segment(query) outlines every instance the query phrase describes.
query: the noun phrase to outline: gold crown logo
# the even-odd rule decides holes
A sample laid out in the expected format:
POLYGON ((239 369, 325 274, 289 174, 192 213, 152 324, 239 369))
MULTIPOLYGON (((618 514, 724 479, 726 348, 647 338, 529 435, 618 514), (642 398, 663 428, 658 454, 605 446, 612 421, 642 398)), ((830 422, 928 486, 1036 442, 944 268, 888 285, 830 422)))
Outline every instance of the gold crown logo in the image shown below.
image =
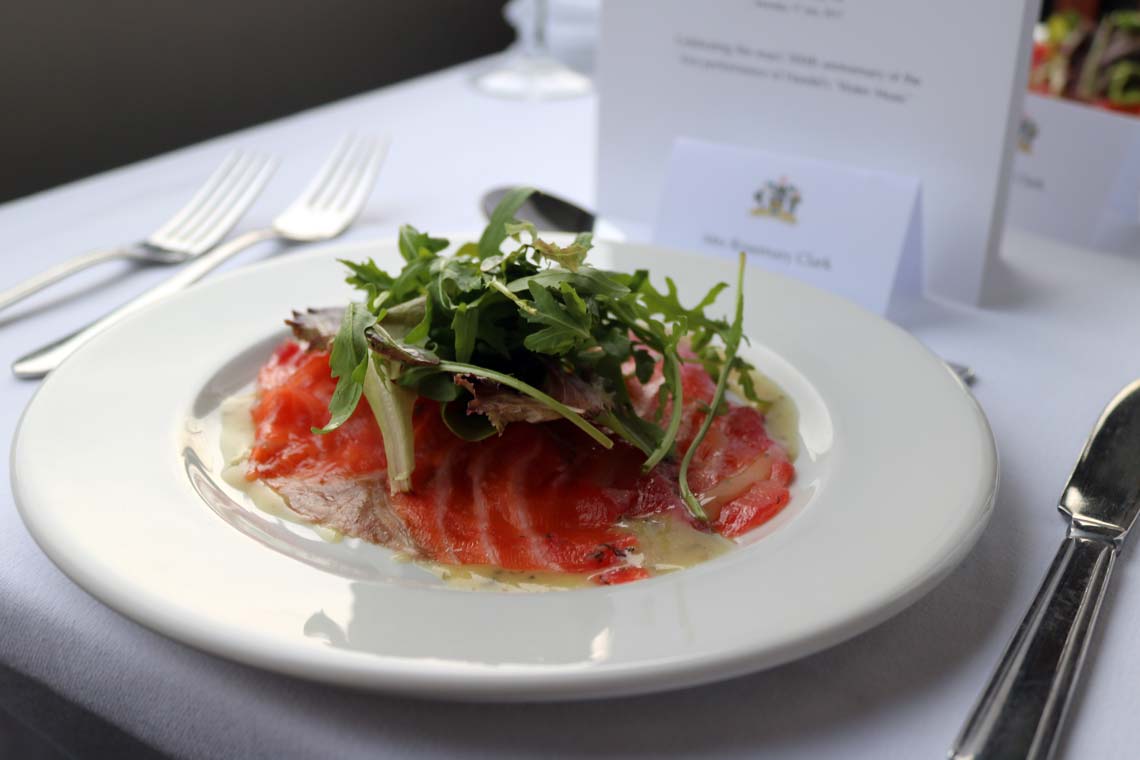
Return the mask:
POLYGON ((785 177, 781 177, 778 181, 769 181, 754 194, 755 207, 751 211, 752 216, 763 216, 773 218, 791 224, 796 224, 796 212, 802 200, 802 196, 798 188, 785 177))

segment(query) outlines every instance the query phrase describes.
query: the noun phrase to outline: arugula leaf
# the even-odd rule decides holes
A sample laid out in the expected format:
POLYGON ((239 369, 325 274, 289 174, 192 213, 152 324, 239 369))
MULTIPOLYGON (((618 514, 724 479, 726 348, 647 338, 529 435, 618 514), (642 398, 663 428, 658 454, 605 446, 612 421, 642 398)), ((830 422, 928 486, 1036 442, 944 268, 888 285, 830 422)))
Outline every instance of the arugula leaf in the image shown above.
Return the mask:
POLYGON ((567 281, 581 293, 619 298, 630 293, 630 288, 618 281, 608 273, 586 266, 581 266, 576 273, 560 269, 547 269, 509 282, 506 287, 513 292, 521 292, 527 290, 531 282, 550 287, 567 281))
POLYGON ((662 436, 661 429, 656 425, 631 412, 609 410, 598 416, 598 422, 610 428, 624 440, 637 448, 648 456, 652 454, 660 444, 662 436))
POLYGON ((515 214, 518 210, 534 192, 534 188, 524 187, 519 187, 508 191, 493 211, 489 221, 478 243, 479 256, 483 259, 499 254, 501 245, 508 235, 506 225, 513 220, 515 214))
POLYGON ((715 300, 719 293, 728 286, 724 283, 716 284, 695 308, 687 309, 680 303, 676 285, 672 278, 666 278, 667 290, 664 294, 654 288, 648 280, 643 281, 638 291, 649 313, 662 316, 672 320, 683 318, 687 320, 690 327, 697 327, 717 333, 722 333, 728 329, 728 324, 722 320, 711 320, 704 315, 704 308, 715 300))
POLYGON ((542 256, 556 264, 563 266, 571 272, 576 272, 583 262, 592 245, 592 233, 585 232, 579 234, 571 245, 564 247, 535 238, 533 243, 535 248, 542 256))
MULTIPOLYGON (((669 422, 658 444, 657 448, 650 453, 643 465, 643 471, 648 472, 672 451, 679 431, 683 413, 683 385, 680 370, 680 361, 674 345, 663 354, 663 371, 665 379, 665 386, 671 391, 672 408, 669 422)), ((689 450, 693 450, 693 443, 689 450)))
POLYGON ((525 336, 524 345, 532 351, 556 355, 565 354, 582 342, 592 340, 590 318, 580 297, 564 282, 564 298, 567 291, 571 294, 569 303, 560 303, 546 287, 532 282, 529 289, 533 299, 533 313, 526 313, 526 318, 530 321, 543 324, 545 328, 525 336))
POLYGON ((350 303, 345 310, 340 329, 334 341, 330 357, 331 375, 339 380, 329 405, 330 419, 323 428, 312 428, 312 433, 323 434, 336 429, 349 419, 355 410, 363 391, 363 378, 370 352, 365 330, 375 324, 376 318, 359 303, 350 303))
POLYGON ((534 223, 524 220, 516 222, 510 222, 505 225, 505 230, 508 236, 513 238, 520 243, 522 242, 521 235, 524 232, 529 233, 532 243, 538 240, 538 233, 534 223))
POLYGON ((345 280, 349 283, 358 287, 374 286, 384 288, 389 287, 392 281, 392 277, 378 267, 373 259, 369 258, 364 262, 354 262, 344 259, 338 259, 338 262, 348 267, 353 274, 345 280))
POLYGON ((728 283, 721 282, 714 285, 697 305, 692 309, 688 311, 691 313, 701 311, 715 302, 721 292, 728 288, 728 283))
POLYGON ((647 351, 643 349, 634 349, 632 354, 635 364, 635 376, 641 384, 648 383, 656 367, 656 359, 647 351))
POLYGON ((432 258, 425 256, 409 262, 394 280, 385 294, 389 297, 380 303, 390 303, 397 304, 418 296, 429 280, 432 263, 432 258))
MULTIPOLYGON (((740 252, 739 257, 734 318, 729 329, 724 337, 725 345, 725 359, 719 374, 713 398, 710 407, 710 412, 719 408, 723 400, 730 371, 734 364, 743 333, 743 295, 745 263, 746 259, 745 252, 740 252)), ((708 518, 702 506, 690 487, 688 481, 688 471, 695 453, 707 434, 716 416, 712 413, 708 413, 691 444, 682 459, 678 475, 678 482, 682 498, 689 510, 697 519, 707 522, 708 518)))
POLYGON ((454 256, 458 258, 468 258, 479 259, 479 251, 478 244, 473 242, 467 242, 460 246, 455 253, 454 256))
POLYGON ((773 393, 764 398, 756 387, 756 370, 738 356, 734 358, 731 368, 733 373, 729 383, 735 380, 735 385, 741 395, 762 411, 766 411, 778 397, 773 398, 773 393))
POLYGON ((353 273, 345 279, 348 284, 366 291, 367 295, 366 303, 370 305, 378 298, 381 293, 388 290, 392 286, 393 278, 377 266, 370 257, 367 261, 358 263, 342 259, 337 260, 348 268, 353 273))
POLYGON ((424 252, 433 255, 446 248, 450 242, 446 239, 440 238, 432 238, 428 233, 419 231, 410 225, 402 225, 399 230, 398 241, 398 248, 405 261, 411 262, 424 256, 424 252))
POLYGON ((479 322, 479 309, 470 307, 465 303, 460 303, 456 309, 451 325, 455 335, 455 356, 457 361, 468 362, 474 351, 479 322))
POLYGON ((563 281, 559 286, 559 291, 567 313, 584 325, 585 329, 588 331, 591 325, 591 319, 588 307, 586 303, 573 287, 570 283, 563 281))
POLYGON ((444 308, 453 309, 457 308, 458 299, 462 299, 466 294, 483 292, 485 284, 485 278, 476 259, 453 257, 446 259, 437 259, 433 269, 436 279, 432 285, 436 299, 444 308))

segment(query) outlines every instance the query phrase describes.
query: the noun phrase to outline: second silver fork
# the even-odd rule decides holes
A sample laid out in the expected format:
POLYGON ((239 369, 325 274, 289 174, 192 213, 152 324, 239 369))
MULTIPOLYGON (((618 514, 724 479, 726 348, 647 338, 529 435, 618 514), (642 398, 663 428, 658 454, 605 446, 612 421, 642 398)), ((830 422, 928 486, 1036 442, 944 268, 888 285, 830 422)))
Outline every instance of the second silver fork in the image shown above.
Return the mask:
POLYGON ((359 214, 373 186, 387 151, 387 138, 349 136, 343 140, 302 194, 275 219, 270 227, 248 231, 188 264, 175 275, 73 334, 19 358, 12 365, 14 376, 27 379, 42 378, 94 336, 133 313, 191 285, 238 253, 257 243, 275 238, 291 243, 312 242, 333 238, 342 233, 359 214))
POLYGON ((16 285, 0 291, 0 311, 75 273, 104 262, 122 259, 128 259, 153 264, 179 264, 203 254, 225 236, 256 198, 272 173, 276 162, 270 157, 236 151, 231 153, 187 204, 161 227, 142 242, 89 252, 56 265, 16 285))

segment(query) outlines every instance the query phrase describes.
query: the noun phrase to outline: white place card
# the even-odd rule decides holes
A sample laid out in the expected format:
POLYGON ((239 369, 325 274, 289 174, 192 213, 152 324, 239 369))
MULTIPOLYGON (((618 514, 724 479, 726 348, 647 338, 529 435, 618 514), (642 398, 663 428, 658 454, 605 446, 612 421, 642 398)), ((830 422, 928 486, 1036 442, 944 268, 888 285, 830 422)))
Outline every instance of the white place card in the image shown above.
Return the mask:
POLYGON ((1140 253, 1140 118, 1032 93, 1026 97, 1019 134, 1009 204, 1009 223, 1080 246, 1123 253, 1140 253))
POLYGON ((922 183, 924 276, 927 291, 937 296, 978 303, 999 245, 1012 156, 1028 69, 1031 25, 1038 11, 1039 0, 955 0, 951 2, 907 2, 893 0, 623 0, 603 3, 598 59, 599 135, 597 186, 599 213, 615 223, 650 224, 657 210, 673 140, 682 136, 918 177, 922 183))
POLYGON ((679 138, 669 160, 664 191, 653 234, 653 243, 732 257, 745 250, 749 266, 758 266, 797 278, 849 298, 882 315, 891 311, 891 305, 919 290, 921 230, 920 190, 917 179, 825 162, 679 138))

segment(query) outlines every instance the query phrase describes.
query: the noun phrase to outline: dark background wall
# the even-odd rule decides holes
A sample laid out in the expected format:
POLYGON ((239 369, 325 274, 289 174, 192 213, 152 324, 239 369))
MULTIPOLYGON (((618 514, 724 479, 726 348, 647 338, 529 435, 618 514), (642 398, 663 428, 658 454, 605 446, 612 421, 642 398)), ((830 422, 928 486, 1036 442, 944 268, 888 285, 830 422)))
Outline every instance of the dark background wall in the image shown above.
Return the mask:
POLYGON ((515 36, 502 17, 502 0, 0 0, 0 202, 224 133, 503 49, 515 36))

